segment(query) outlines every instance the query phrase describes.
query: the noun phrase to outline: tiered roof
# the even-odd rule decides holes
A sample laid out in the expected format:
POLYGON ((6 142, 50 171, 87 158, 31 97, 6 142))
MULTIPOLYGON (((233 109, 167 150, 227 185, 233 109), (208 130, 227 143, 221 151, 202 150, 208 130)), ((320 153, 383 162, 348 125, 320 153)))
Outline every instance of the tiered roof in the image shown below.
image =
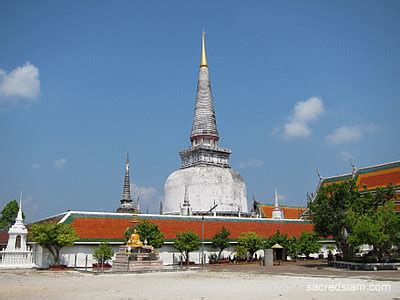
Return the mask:
POLYGON ((324 178, 321 179, 319 184, 317 188, 317 193, 321 186, 324 186, 336 183, 342 182, 351 178, 355 179, 357 187, 361 190, 363 190, 365 185, 368 191, 373 191, 379 187, 385 187, 391 184, 395 185, 396 189, 396 209, 400 214, 400 161, 391 162, 362 168, 355 168, 352 173, 350 173, 324 178))
MULTIPOLYGON (((107 213, 87 212, 71 211, 66 213, 59 222, 69 224, 74 228, 80 239, 77 243, 96 243, 104 241, 122 243, 124 240, 124 233, 131 224, 134 215, 136 220, 145 220, 158 225, 166 240, 170 242, 175 239, 177 233, 191 230, 201 237, 202 229, 202 217, 198 216, 182 216, 154 215, 140 214, 136 215, 120 213, 107 213)), ((241 233, 246 232, 253 231, 262 236, 267 237, 274 234, 278 230, 283 234, 299 237, 303 231, 313 231, 313 224, 300 220, 278 220, 247 218, 229 217, 210 217, 206 216, 204 219, 204 237, 207 242, 223 227, 227 228, 231 234, 231 239, 235 239, 239 237, 241 233)), ((52 222, 56 221, 53 217, 52 222)), ((46 219, 40 222, 47 221, 46 219)))
POLYGON ((400 187, 400 161, 392 162, 363 168, 355 169, 353 173, 350 173, 321 179, 321 185, 326 185, 334 183, 338 183, 344 181, 353 177, 356 181, 357 186, 362 190, 364 185, 366 185, 368 190, 374 190, 379 187, 385 187, 389 184, 393 184, 398 187, 400 187))

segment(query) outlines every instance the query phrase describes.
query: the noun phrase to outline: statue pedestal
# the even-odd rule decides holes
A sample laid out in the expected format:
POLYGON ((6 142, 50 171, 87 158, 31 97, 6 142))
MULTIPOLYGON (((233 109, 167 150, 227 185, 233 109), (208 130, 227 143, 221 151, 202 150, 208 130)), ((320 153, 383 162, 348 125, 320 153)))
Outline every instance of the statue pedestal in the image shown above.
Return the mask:
POLYGON ((155 271, 163 269, 163 262, 159 258, 159 254, 155 253, 153 247, 149 246, 145 246, 134 248, 133 248, 126 245, 119 247, 119 251, 116 255, 116 258, 113 262, 112 271, 119 272, 125 272, 148 271, 155 271))

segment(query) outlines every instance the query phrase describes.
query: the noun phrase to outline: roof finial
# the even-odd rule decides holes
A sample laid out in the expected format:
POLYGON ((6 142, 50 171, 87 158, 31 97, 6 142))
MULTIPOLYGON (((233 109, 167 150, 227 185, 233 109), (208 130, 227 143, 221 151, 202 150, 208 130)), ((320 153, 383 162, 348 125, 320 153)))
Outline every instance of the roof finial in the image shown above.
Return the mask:
POLYGON ((324 178, 320 175, 319 170, 317 167, 316 172, 318 177, 320 181, 324 178))
POLYGON ((205 37, 205 32, 203 27, 202 38, 202 43, 201 56, 200 67, 208 67, 206 56, 206 52, 205 37))
POLYGON ((22 210, 22 198, 23 192, 22 187, 20 193, 19 205, 19 209, 22 210))
POLYGON ((352 173, 354 176, 357 170, 357 167, 353 164, 352 159, 350 156, 350 162, 352 169, 352 173))
POLYGON ((21 222, 23 221, 22 206, 22 196, 23 192, 22 191, 22 187, 21 189, 19 203, 19 209, 17 215, 16 222, 21 222))
POLYGON ((277 191, 275 188, 275 195, 274 193, 275 199, 275 206, 274 204, 275 208, 279 208, 278 197, 277 191))

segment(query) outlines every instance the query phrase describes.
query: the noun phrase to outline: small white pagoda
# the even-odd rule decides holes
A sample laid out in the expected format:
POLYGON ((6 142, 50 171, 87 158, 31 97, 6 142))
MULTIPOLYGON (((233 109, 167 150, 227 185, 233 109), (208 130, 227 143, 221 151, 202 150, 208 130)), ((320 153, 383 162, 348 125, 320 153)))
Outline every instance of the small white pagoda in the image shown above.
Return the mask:
POLYGON ((0 252, 1 259, 0 264, 0 269, 10 269, 31 268, 35 267, 33 260, 32 250, 27 246, 26 239, 28 231, 27 230, 23 223, 23 218, 21 204, 21 200, 20 198, 19 209, 14 225, 8 230, 9 237, 6 249, 0 252))
POLYGON ((277 190, 275 188, 275 200, 274 209, 272 213, 272 219, 284 219, 284 214, 280 206, 279 206, 277 190))

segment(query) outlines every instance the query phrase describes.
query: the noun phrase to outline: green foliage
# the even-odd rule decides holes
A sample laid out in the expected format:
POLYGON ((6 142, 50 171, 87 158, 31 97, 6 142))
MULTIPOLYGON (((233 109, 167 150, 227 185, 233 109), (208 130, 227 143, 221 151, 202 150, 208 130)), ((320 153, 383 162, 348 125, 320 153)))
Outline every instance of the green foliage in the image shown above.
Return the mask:
MULTIPOLYGON (((321 187, 318 192, 313 202, 309 204, 310 213, 310 217, 315 226, 315 230, 320 236, 329 237, 333 237, 337 245, 338 249, 342 251, 344 257, 348 259, 352 257, 354 251, 354 247, 360 244, 375 242, 376 250, 388 248, 387 243, 388 238, 383 236, 384 232, 394 238, 392 229, 387 228, 386 221, 393 227, 396 222, 393 213, 389 213, 391 220, 383 221, 384 218, 382 214, 379 216, 380 207, 384 207, 389 202, 394 199, 395 193, 395 188, 391 185, 385 188, 379 188, 373 192, 367 191, 366 187, 361 191, 357 188, 356 183, 352 178, 343 182, 321 187), (373 220, 381 217, 382 222, 374 223, 373 220), (383 235, 379 238, 372 238, 373 236, 377 237, 378 232, 383 235), (390 235, 388 231, 392 232, 390 235)), ((388 213, 392 208, 384 210, 388 213)), ((391 244, 395 242, 393 238, 391 244)))
POLYGON ((247 250, 249 254, 249 258, 252 259, 254 255, 255 252, 263 248, 264 244, 263 238, 256 233, 254 232, 247 232, 241 234, 237 241, 238 241, 238 246, 240 246, 247 250))
POLYGON ((248 251, 247 250, 244 246, 238 245, 234 248, 236 259, 240 261, 243 260, 241 261, 247 260, 247 255, 248 251))
MULTIPOLYGON (((8 229, 14 224, 19 208, 19 206, 16 200, 13 200, 8 203, 5 206, 1 212, 0 223, 0 229, 8 229)), ((24 215, 23 213, 23 218, 25 218, 24 215)))
POLYGON ((144 243, 146 239, 148 245, 150 245, 154 247, 155 248, 161 248, 164 244, 164 237, 157 224, 151 223, 145 220, 141 220, 138 224, 129 228, 125 233, 126 240, 128 240, 134 229, 137 229, 137 231, 140 236, 140 240, 144 243))
POLYGON ((264 245, 267 250, 277 243, 283 247, 287 249, 287 245, 289 241, 289 239, 287 235, 285 234, 281 234, 279 230, 278 229, 273 235, 268 238, 265 239, 264 245))
POLYGON ((183 254, 185 259, 188 264, 189 262, 189 254, 190 252, 198 250, 201 244, 199 236, 197 235, 193 232, 191 230, 181 233, 177 233, 176 238, 174 245, 175 248, 183 254))
POLYGON ((288 255, 293 259, 295 260, 301 252, 298 239, 296 237, 292 237, 290 238, 289 238, 285 248, 287 249, 287 255, 288 255))
POLYGON ((342 250, 344 257, 351 257, 353 252, 352 246, 347 242, 347 234, 350 230, 350 224, 346 220, 346 215, 352 203, 361 202, 357 200, 361 197, 354 180, 349 180, 342 183, 323 186, 320 188, 313 202, 309 204, 310 213, 310 217, 315 226, 315 230, 320 236, 327 237, 332 236, 336 241, 338 248, 342 250))
POLYGON ((220 250, 218 256, 218 260, 219 258, 220 260, 222 251, 226 248, 230 246, 229 241, 230 232, 224 227, 222 227, 220 231, 215 234, 212 238, 212 247, 216 248, 220 250))
POLYGON ((355 247, 361 246, 363 244, 367 244, 372 245, 379 259, 382 259, 384 253, 388 253, 392 246, 398 242, 396 240, 398 236, 400 227, 400 216, 396 213, 394 200, 379 206, 375 209, 371 209, 360 215, 358 215, 353 211, 349 214, 348 219, 354 223, 352 230, 348 237, 349 243, 355 247))
POLYGON ((298 246, 300 253, 302 253, 306 255, 308 258, 310 253, 316 253, 320 251, 321 247, 319 240, 320 239, 318 235, 314 232, 303 232, 299 238, 298 241, 298 246))
POLYGON ((62 247, 66 246, 70 246, 74 244, 79 238, 76 234, 73 228, 68 224, 56 224, 45 223, 41 224, 33 224, 30 229, 30 238, 38 244, 43 247, 49 250, 54 259, 55 265, 60 265, 60 259, 59 252, 62 247))
POLYGON ((103 242, 96 248, 93 254, 93 257, 97 260, 99 264, 103 264, 108 260, 112 258, 113 254, 114 254, 111 246, 107 242, 103 242))

